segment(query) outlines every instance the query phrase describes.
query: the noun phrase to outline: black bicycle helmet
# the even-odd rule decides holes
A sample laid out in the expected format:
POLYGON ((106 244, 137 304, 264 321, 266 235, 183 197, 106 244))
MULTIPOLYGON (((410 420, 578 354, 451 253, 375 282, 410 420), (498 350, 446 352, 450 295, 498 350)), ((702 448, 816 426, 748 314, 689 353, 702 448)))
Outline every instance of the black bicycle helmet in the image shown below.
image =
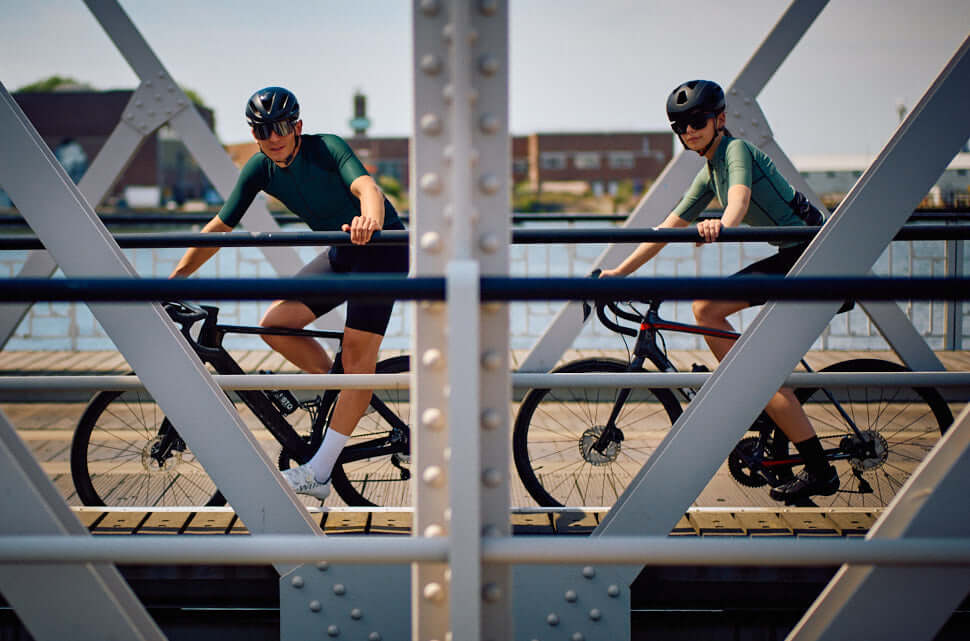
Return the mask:
POLYGON ((254 93, 247 103, 245 113, 248 124, 252 127, 282 121, 295 121, 299 119, 300 113, 300 107, 295 95, 285 88, 273 86, 261 89, 254 93))
POLYGON ((725 108, 725 97, 722 89, 716 82, 704 80, 693 80, 682 84, 671 93, 667 101, 667 113, 670 120, 674 121, 692 112, 720 114, 725 108))

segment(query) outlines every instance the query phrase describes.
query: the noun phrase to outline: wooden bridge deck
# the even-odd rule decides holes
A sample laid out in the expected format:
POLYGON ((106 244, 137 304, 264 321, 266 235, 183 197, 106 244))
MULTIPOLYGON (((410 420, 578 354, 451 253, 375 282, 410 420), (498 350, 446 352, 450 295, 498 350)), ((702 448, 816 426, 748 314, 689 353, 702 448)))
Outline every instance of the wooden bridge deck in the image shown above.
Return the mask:
MULTIPOLYGON (((44 469, 70 505, 77 506, 81 503, 74 490, 70 472, 70 446, 74 429, 86 405, 84 397, 59 402, 30 402, 30 397, 17 399, 6 398, 0 404, 0 408, 18 431, 44 469)), ((124 358, 116 352, 55 352, 12 351, 0 353, 0 376, 70 374, 123 374, 130 370, 124 358)), ((692 504, 698 508, 751 508, 777 505, 768 498, 766 489, 742 487, 732 479, 725 464, 692 504)), ((282 372, 297 372, 296 368, 282 360, 279 355, 265 350, 233 352, 236 359, 245 371, 254 373, 261 369, 282 372)), ((808 363, 816 369, 841 360, 866 357, 898 360, 889 352, 811 351, 807 358, 808 363)), ((242 408, 241 415, 273 461, 279 454, 279 445, 248 411, 242 408)), ((716 363, 707 351, 680 351, 669 354, 679 369, 689 371, 693 363, 703 364, 713 369, 716 363)), ((970 351, 937 353, 947 369, 953 371, 970 371, 970 351)), ((518 507, 536 506, 513 472, 511 487, 511 505, 518 507)), ((624 355, 589 351, 572 351, 564 355, 563 361, 581 357, 624 355)), ((334 493, 323 507, 338 507, 344 504, 334 493)), ((320 507, 320 502, 306 496, 304 503, 310 507, 320 507)), ((954 416, 962 408, 962 404, 953 404, 954 416)), ((514 353, 513 364, 521 359, 522 353, 514 353)), ((518 405, 514 402, 510 408, 513 418, 518 405)))

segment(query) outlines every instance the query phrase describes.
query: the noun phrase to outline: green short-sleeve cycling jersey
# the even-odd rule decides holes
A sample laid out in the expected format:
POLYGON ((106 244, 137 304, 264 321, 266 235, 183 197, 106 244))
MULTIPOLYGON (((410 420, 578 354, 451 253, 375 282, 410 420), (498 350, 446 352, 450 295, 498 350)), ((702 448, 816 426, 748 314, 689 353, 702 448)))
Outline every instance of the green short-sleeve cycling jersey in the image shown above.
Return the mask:
MULTIPOLYGON (((218 217, 230 227, 235 227, 258 193, 263 191, 277 198, 291 211, 298 216, 314 231, 336 231, 361 213, 360 200, 350 192, 350 185, 355 179, 368 173, 343 138, 330 134, 317 135, 302 135, 300 151, 289 166, 281 168, 261 152, 257 152, 244 166, 233 190, 219 212, 218 217)), ((384 227, 399 224, 399 216, 386 197, 384 227)))
MULTIPOLYGON (((748 141, 725 136, 713 157, 697 175, 688 191, 674 210, 675 215, 689 222, 695 221, 715 196, 724 207, 727 203, 727 196, 729 187, 740 184, 751 188, 751 201, 742 223, 752 226, 804 226, 805 222, 795 214, 791 204, 797 193, 787 180, 779 173, 771 159, 763 152, 748 141)), ((772 244, 789 245, 798 243, 777 241, 772 244)))

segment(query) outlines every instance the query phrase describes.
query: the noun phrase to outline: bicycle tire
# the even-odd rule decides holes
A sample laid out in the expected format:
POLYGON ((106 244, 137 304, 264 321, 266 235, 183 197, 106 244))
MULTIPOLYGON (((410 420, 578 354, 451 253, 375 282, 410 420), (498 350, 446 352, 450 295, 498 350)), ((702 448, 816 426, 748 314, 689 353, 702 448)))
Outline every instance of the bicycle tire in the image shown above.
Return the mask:
MULTIPOLYGON (((819 506, 880 507, 887 506, 899 489, 952 423, 953 415, 941 394, 935 388, 872 385, 863 387, 825 386, 841 403, 859 429, 884 443, 884 458, 869 457, 834 461, 841 482, 840 491, 829 497, 812 497, 819 506), (863 492, 863 485, 853 471, 858 470, 873 492, 863 492)), ((846 422, 820 388, 799 388, 794 391, 827 450, 838 446, 842 437, 848 436, 851 432, 846 422)), ((902 372, 910 370, 896 363, 879 359, 862 358, 843 361, 823 368, 820 372, 902 372)), ((795 455, 795 450, 779 429, 776 440, 787 455, 795 455)))
POLYGON ((84 505, 93 506, 222 506, 226 501, 188 447, 176 450, 161 465, 150 456, 151 447, 158 439, 159 429, 169 421, 154 400, 145 391, 103 391, 94 396, 87 406, 78 423, 71 443, 71 474, 78 496, 84 505))
MULTIPOLYGON (((573 388, 547 389, 532 389, 524 397, 516 416, 513 434, 513 457, 518 474, 529 495, 542 507, 608 506, 613 504, 641 468, 682 411, 674 394, 669 389, 634 389, 618 416, 616 424, 624 433, 624 440, 599 455, 589 448, 591 440, 609 417, 618 389, 577 386, 573 388)), ((555 369, 553 373, 619 373, 628 371, 628 362, 613 359, 589 358, 571 362, 555 369)))
MULTIPOLYGON (((401 463, 408 472, 408 478, 402 478, 402 470, 393 464, 390 454, 348 463, 339 458, 331 474, 332 487, 348 506, 409 506, 413 504, 409 476, 410 466, 409 459, 401 463)), ((390 432, 390 424, 376 411, 362 417, 344 448, 344 452, 358 444, 387 437, 390 432)), ((390 389, 374 392, 406 426, 410 426, 409 389, 398 390, 390 389)), ((378 361, 375 372, 381 374, 403 373, 409 371, 409 357, 405 355, 378 361)), ((318 419, 319 429, 329 424, 338 394, 334 389, 325 394, 318 419)))

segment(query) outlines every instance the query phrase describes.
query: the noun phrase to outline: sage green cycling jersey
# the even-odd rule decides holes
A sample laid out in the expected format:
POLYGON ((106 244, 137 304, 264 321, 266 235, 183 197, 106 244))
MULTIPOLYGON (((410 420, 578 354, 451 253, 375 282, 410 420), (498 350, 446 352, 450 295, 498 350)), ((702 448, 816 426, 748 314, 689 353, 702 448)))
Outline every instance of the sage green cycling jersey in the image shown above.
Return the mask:
MULTIPOLYGON (((722 206, 727 205, 727 196, 730 186, 745 185, 751 189, 750 205, 742 222, 751 226, 804 226, 805 222, 795 212, 792 205, 797 192, 778 171, 770 158, 763 152, 748 141, 726 136, 721 142, 713 157, 697 175, 688 191, 673 211, 682 219, 693 223, 716 195, 722 206)), ((796 244, 800 241, 772 241, 775 245, 786 246, 796 244)))
MULTIPOLYGON (((359 199, 350 192, 350 185, 355 179, 368 173, 343 138, 331 134, 301 135, 301 148, 289 166, 281 168, 261 152, 257 152, 244 166, 233 190, 218 214, 219 218, 229 226, 235 227, 258 193, 262 191, 275 197, 300 218, 314 231, 336 231, 361 213, 359 199)), ((384 227, 400 228, 399 214, 385 197, 384 227)))

